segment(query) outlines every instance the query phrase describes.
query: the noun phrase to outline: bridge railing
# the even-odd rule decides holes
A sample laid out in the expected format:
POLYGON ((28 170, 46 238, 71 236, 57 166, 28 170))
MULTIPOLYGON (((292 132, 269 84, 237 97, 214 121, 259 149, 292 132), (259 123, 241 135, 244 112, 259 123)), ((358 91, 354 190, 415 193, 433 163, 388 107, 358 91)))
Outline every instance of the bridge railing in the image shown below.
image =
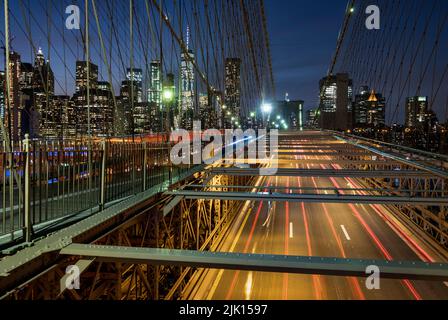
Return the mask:
POLYGON ((430 169, 435 169, 440 171, 440 172, 448 174, 448 156, 446 155, 429 152, 408 147, 394 144, 371 139, 350 134, 332 131, 328 131, 342 137, 356 142, 357 144, 367 146, 389 154, 392 156, 399 156, 405 160, 413 162, 427 167, 430 169))
POLYGON ((162 187, 168 185, 177 177, 189 170, 192 166, 171 166, 170 159, 171 143, 153 142, 137 142, 97 141, 88 142, 74 141, 34 141, 26 139, 13 147, 11 152, 7 152, 4 147, 0 151, 0 242, 8 242, 22 237, 29 242, 34 228, 82 213, 94 213, 101 210, 109 204, 158 186, 162 187))

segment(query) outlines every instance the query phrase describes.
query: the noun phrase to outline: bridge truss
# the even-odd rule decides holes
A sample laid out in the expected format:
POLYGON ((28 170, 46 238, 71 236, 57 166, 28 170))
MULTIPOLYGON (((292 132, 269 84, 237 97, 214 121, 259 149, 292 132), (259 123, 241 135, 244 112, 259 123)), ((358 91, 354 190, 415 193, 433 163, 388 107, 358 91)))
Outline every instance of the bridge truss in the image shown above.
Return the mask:
MULTIPOLYGON (((428 169, 424 171, 411 165, 406 159, 389 161, 383 159, 382 152, 359 155, 354 146, 337 153, 342 160, 338 165, 347 164, 347 168, 337 167, 326 170, 279 170, 278 175, 307 176, 337 176, 341 173, 349 179, 354 178, 363 182, 363 186, 355 184, 347 187, 323 188, 293 188, 287 193, 265 184, 263 178, 252 169, 241 169, 218 163, 212 166, 199 168, 184 180, 170 187, 169 191, 148 197, 142 194, 138 200, 130 200, 119 207, 112 207, 94 216, 49 236, 30 247, 5 257, 0 262, 1 292, 4 299, 178 299, 183 297, 191 282, 203 268, 226 268, 259 271, 364 276, 361 271, 371 260, 349 260, 304 257, 256 256, 234 253, 217 252, 220 243, 242 212, 252 213, 253 201, 325 201, 337 203, 344 200, 351 203, 386 204, 398 218, 404 219, 434 243, 442 253, 446 248, 446 215, 447 205, 443 196, 447 193, 447 178, 428 169), (67 278, 66 267, 76 265, 81 272, 81 290, 67 290, 60 285, 67 278), (381 169, 377 178, 368 173, 377 168, 381 169), (291 264, 281 264, 281 259, 287 259, 291 264), (360 178, 360 171, 365 171, 365 176, 360 178), (324 194, 334 192, 334 197, 324 194), (312 196, 321 198, 311 200, 312 196)), ((380 265, 390 266, 385 272, 386 277, 395 278, 445 280, 448 276, 448 264, 427 262, 407 265, 401 262, 374 261, 380 265)), ((330 134, 313 134, 317 146, 324 148, 330 134)), ((280 150, 290 150, 291 146, 288 137, 281 137, 280 150)))

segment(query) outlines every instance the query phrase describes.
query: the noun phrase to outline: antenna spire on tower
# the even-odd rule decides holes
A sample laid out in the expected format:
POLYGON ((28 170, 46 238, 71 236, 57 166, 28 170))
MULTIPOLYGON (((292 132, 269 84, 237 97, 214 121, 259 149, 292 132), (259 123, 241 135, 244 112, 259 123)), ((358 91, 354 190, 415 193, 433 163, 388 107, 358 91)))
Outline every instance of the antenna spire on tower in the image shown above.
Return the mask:
POLYGON ((188 24, 187 26, 186 35, 186 47, 188 51, 189 49, 190 33, 190 28, 188 24))

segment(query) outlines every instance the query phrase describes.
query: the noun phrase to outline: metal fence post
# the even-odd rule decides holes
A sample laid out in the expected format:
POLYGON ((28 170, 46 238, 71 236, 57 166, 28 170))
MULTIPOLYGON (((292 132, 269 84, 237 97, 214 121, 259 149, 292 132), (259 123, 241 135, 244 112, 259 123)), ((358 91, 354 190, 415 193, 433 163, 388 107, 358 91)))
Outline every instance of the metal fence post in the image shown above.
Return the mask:
POLYGON ((146 191, 147 187, 146 178, 147 180, 147 167, 148 163, 147 150, 147 143, 145 142, 143 142, 144 155, 143 168, 143 191, 146 191))
POLYGON ((104 141, 102 141, 102 156, 101 173, 101 177, 100 198, 100 211, 104 210, 106 202, 106 190, 107 186, 106 185, 107 165, 107 154, 108 152, 107 147, 107 143, 104 139, 104 141))
POLYGON ((165 160, 167 161, 168 169, 168 183, 169 183, 168 187, 170 187, 173 183, 172 184, 173 179, 172 176, 173 170, 173 165, 170 158, 170 151, 169 144, 167 143, 165 144, 166 150, 166 155, 165 153, 166 158, 162 160, 166 161, 165 160))
POLYGON ((23 141, 25 154, 25 179, 24 183, 25 187, 24 194, 24 205, 25 209, 24 226, 24 234, 25 242, 27 243, 31 242, 32 224, 31 220, 30 199, 30 176, 31 178, 30 172, 31 168, 30 167, 30 143, 29 136, 27 133, 25 136, 25 140, 23 141))
POLYGON ((137 147, 136 143, 133 141, 130 148, 132 159, 132 191, 135 196, 138 192, 136 190, 136 153, 138 148, 137 147))

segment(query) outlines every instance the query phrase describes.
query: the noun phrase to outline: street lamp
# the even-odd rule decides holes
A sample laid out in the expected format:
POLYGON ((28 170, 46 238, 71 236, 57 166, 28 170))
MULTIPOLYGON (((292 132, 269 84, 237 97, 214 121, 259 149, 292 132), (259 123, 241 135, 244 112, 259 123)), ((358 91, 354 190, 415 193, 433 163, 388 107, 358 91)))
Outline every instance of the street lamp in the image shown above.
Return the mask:
POLYGON ((270 114, 271 113, 273 109, 272 104, 268 103, 263 103, 261 107, 262 112, 266 114, 270 114))
POLYGON ((162 92, 162 96, 163 104, 165 105, 166 109, 161 111, 162 130, 164 125, 165 127, 166 125, 166 130, 170 130, 173 121, 172 120, 172 111, 173 103, 175 99, 175 87, 169 83, 166 84, 168 85, 163 86, 162 92), (166 118, 164 117, 164 113, 166 113, 166 118))
POLYGON ((266 121, 266 127, 268 127, 269 126, 270 116, 273 110, 273 108, 272 104, 268 103, 263 103, 261 107, 261 109, 263 116, 263 122, 266 121))
POLYGON ((173 101, 174 97, 174 93, 172 88, 166 87, 163 91, 163 98, 165 102, 169 102, 173 101))

